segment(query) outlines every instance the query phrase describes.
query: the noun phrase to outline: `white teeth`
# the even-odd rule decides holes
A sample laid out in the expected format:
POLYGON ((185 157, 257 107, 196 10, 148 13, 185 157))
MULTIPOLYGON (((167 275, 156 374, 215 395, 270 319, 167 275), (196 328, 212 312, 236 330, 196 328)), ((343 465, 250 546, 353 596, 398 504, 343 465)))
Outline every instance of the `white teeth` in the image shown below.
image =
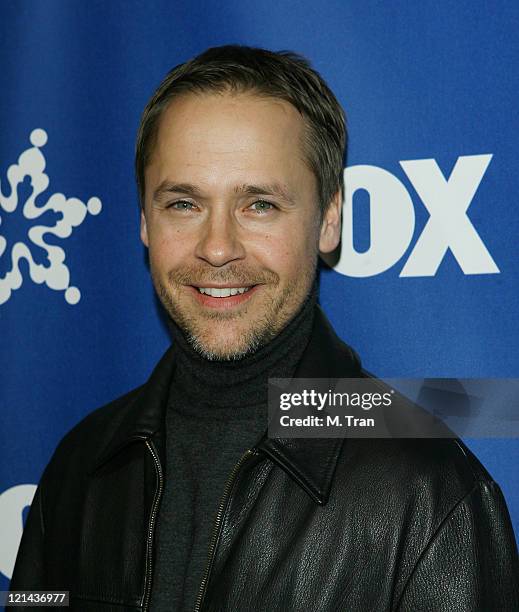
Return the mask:
POLYGON ((250 289, 250 287, 236 288, 207 288, 199 287, 198 289, 201 293, 209 295, 213 297, 227 297, 238 294, 242 294, 250 289))

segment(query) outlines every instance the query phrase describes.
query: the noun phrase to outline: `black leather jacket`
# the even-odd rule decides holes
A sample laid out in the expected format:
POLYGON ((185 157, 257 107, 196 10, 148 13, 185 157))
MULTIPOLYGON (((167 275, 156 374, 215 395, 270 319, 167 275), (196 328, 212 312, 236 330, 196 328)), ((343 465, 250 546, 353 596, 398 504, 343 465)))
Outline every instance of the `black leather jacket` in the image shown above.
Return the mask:
MULTIPOLYGON (((499 488, 471 452, 458 440, 368 439, 268 439, 265 435, 254 448, 245 453, 230 475, 219 508, 205 576, 195 610, 245 612, 514 611, 519 610, 517 550, 506 506, 499 488)), ((42 478, 27 520, 10 589, 69 589, 72 610, 148 610, 153 575, 154 533, 164 480, 164 424, 166 399, 174 365, 168 351, 146 384, 86 417, 62 440, 42 478)), ((295 375, 299 377, 333 378, 363 376, 357 357, 337 336, 318 307, 312 336, 295 375)))

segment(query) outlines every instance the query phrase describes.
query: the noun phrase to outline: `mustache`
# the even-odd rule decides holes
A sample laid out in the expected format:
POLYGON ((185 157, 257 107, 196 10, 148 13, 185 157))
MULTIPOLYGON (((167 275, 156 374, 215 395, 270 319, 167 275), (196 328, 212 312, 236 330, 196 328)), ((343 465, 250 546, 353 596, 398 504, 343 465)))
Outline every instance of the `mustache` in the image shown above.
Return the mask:
POLYGON ((245 286, 274 283, 279 282, 279 275, 270 270, 263 269, 259 270, 231 264, 224 269, 218 270, 209 270, 198 267, 175 269, 169 271, 168 276, 168 281, 172 284, 204 286, 206 284, 221 284, 230 283, 245 286))

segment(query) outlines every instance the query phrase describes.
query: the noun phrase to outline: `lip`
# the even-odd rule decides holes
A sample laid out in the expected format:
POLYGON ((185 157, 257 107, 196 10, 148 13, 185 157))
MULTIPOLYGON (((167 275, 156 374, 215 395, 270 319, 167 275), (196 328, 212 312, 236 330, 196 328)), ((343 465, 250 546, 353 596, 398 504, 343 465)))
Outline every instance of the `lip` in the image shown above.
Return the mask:
MULTIPOLYGON (((198 303, 203 306, 220 310, 230 309, 246 302, 254 295, 261 285, 254 285, 246 292, 242 294, 238 294, 219 298, 200 293, 197 286, 189 286, 189 287, 198 303)), ((243 287, 243 285, 220 285, 208 284, 202 286, 210 288, 234 288, 243 287)))

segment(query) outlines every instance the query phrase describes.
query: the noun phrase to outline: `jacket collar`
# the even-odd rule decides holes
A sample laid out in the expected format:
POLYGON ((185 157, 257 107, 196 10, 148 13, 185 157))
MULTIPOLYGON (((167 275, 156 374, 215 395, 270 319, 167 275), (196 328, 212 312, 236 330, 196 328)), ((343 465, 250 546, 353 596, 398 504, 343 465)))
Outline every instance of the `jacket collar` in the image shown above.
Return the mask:
MULTIPOLYGON (((328 499, 335 470, 344 439, 340 438, 269 438, 266 431, 256 448, 265 454, 283 469, 320 505, 324 505, 328 499)), ((361 366, 359 356, 338 337, 321 308, 317 306, 310 340, 294 374, 294 378, 353 378, 361 375, 361 366)))
MULTIPOLYGON (((255 448, 276 463, 308 493, 314 501, 322 505, 327 502, 336 466, 344 440, 339 438, 268 438, 266 431, 255 448)), ((135 440, 164 438, 165 414, 170 384, 175 366, 171 346, 156 366, 148 381, 135 391, 123 421, 107 445, 101 451, 94 464, 94 471, 116 454, 124 447, 135 440)), ((353 350, 339 339, 321 308, 317 305, 310 339, 294 374, 294 378, 337 378, 356 377, 361 375, 360 360, 353 350)))

